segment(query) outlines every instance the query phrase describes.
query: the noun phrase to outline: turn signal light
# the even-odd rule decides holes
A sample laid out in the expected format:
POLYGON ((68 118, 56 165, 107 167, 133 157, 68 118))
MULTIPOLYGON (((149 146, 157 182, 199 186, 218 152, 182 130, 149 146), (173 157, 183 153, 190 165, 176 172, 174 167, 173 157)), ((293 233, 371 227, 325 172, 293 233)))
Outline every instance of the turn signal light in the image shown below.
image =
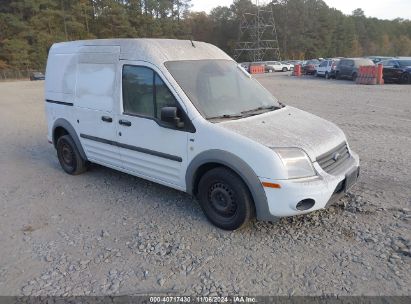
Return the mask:
POLYGON ((271 188, 280 189, 281 187, 281 185, 279 184, 266 182, 262 182, 262 184, 264 187, 271 188))

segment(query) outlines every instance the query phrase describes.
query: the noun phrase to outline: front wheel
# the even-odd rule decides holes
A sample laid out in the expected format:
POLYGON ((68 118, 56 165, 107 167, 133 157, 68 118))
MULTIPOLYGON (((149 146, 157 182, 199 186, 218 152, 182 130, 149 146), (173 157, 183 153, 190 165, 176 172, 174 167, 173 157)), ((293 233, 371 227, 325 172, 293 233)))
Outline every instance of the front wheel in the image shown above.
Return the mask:
POLYGON ((282 71, 285 72, 288 70, 285 66, 283 69, 282 67, 282 71))
POLYGON ((56 145, 58 158, 61 166, 65 172, 71 175, 77 175, 82 173, 87 170, 87 163, 81 156, 72 138, 68 135, 64 135, 59 138, 56 145))
POLYGON ((329 79, 330 77, 329 73, 327 71, 325 74, 325 79, 329 79))
POLYGON ((237 174, 227 168, 218 167, 205 173, 201 179, 198 186, 198 198, 202 209, 209 221, 219 228, 226 230, 235 230, 241 228, 251 220, 254 215, 254 205, 247 186, 237 174))
POLYGON ((353 81, 355 82, 357 78, 357 73, 353 73, 352 78, 353 81))

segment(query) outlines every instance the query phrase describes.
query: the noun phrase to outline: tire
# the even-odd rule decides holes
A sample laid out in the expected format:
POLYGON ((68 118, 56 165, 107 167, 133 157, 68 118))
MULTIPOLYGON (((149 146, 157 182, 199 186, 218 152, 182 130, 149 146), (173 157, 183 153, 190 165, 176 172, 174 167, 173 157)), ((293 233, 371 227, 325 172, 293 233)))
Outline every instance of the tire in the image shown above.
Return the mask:
POLYGON ((87 170, 87 163, 81 156, 73 140, 70 135, 64 135, 59 138, 57 142, 57 155, 61 166, 65 172, 71 175, 79 175, 87 170))
POLYGON ((355 82, 357 78, 357 73, 353 73, 352 76, 352 80, 355 82))
POLYGON ((282 67, 282 72, 287 72, 288 69, 285 67, 283 69, 282 67))
POLYGON ((328 79, 326 80, 330 79, 330 76, 328 72, 326 72, 325 75, 325 79, 328 79))
POLYGON ((222 167, 218 167, 205 173, 200 180, 198 187, 198 198, 202 209, 207 218, 211 223, 220 228, 226 230, 236 230, 246 225, 254 216, 254 204, 250 194, 248 188, 241 178, 231 170, 222 167))
POLYGON ((411 83, 411 79, 410 74, 406 73, 405 73, 401 76, 400 81, 400 83, 403 84, 407 84, 411 83))
POLYGON ((334 77, 338 80, 341 80, 341 76, 339 72, 336 72, 336 76, 334 77))

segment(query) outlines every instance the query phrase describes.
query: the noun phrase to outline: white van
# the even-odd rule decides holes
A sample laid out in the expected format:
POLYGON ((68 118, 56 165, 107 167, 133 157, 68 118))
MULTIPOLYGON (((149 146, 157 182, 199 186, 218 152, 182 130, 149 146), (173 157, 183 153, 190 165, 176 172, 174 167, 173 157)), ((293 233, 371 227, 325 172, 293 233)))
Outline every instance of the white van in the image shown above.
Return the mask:
POLYGON ((67 173, 75 175, 86 171, 88 163, 96 163, 183 191, 197 197, 206 216, 214 224, 222 229, 233 230, 242 226, 255 216, 260 220, 272 221, 280 217, 294 216, 325 208, 330 201, 342 194, 356 182, 359 174, 359 158, 349 147, 344 133, 332 123, 308 113, 280 103, 229 56, 215 46, 206 43, 177 40, 139 39, 116 39, 81 41, 53 44, 49 54, 46 75, 46 108, 48 124, 48 139, 56 149, 61 166, 67 173))

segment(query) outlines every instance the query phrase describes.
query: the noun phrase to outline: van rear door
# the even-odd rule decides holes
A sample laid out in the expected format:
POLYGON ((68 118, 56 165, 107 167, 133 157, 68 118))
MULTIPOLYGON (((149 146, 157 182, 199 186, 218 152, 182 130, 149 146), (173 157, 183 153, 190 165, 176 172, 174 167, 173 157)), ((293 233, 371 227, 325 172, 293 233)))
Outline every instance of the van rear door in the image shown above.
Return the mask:
POLYGON ((115 142, 116 138, 117 125, 115 122, 115 114, 117 109, 118 99, 118 77, 116 74, 119 62, 120 46, 82 46, 78 53, 78 59, 76 80, 75 101, 75 112, 81 143, 89 160, 93 162, 118 169, 122 167, 122 163, 118 148, 115 142))

